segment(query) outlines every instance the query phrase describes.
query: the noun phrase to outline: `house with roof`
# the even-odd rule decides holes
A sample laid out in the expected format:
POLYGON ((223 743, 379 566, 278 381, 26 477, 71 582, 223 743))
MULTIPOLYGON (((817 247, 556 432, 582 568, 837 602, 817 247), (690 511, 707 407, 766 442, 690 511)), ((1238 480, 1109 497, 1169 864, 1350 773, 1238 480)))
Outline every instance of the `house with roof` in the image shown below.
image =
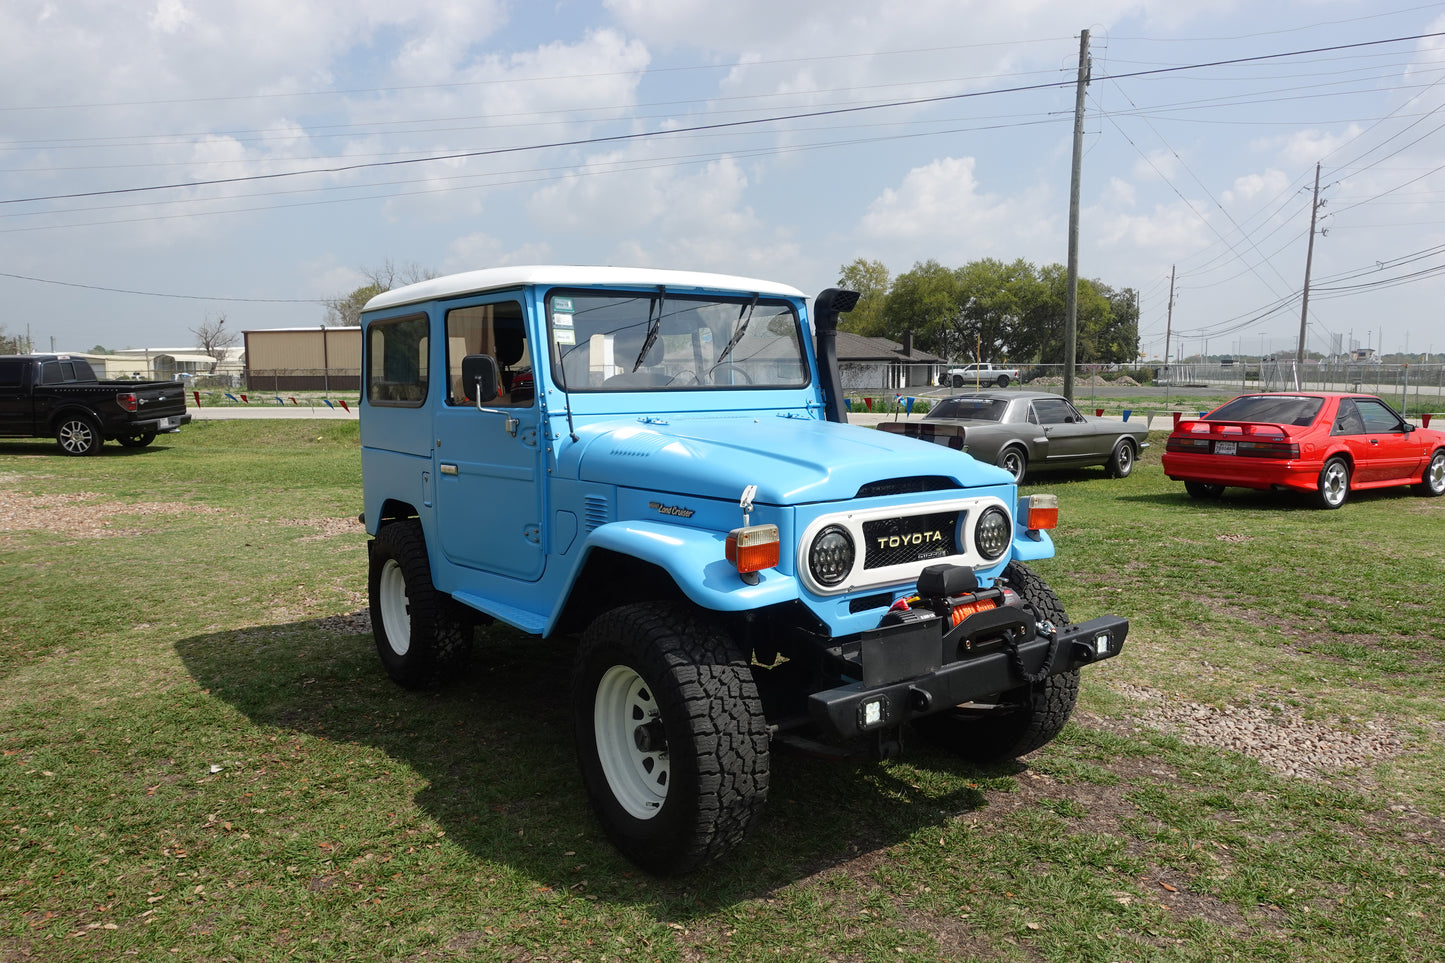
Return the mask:
POLYGON ((835 337, 842 389, 846 392, 860 392, 881 390, 902 391, 940 384, 949 365, 944 358, 913 348, 911 332, 905 332, 903 344, 883 337, 868 337, 840 330, 835 337))

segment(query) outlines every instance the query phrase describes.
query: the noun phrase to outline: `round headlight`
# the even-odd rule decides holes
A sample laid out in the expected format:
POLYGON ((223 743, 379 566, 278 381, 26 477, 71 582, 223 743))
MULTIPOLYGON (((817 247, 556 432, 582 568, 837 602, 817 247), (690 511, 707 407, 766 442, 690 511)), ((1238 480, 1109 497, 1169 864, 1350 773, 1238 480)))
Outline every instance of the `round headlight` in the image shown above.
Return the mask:
POLYGON ((814 579, 821 585, 834 586, 841 582, 851 571, 855 560, 855 551, 852 537, 846 529, 834 524, 823 529, 813 541, 808 556, 809 569, 814 579))
POLYGON ((1011 523, 1007 513, 997 506, 987 508, 980 516, 974 529, 974 544, 983 557, 991 561, 1001 557, 1008 548, 1011 538, 1011 523))

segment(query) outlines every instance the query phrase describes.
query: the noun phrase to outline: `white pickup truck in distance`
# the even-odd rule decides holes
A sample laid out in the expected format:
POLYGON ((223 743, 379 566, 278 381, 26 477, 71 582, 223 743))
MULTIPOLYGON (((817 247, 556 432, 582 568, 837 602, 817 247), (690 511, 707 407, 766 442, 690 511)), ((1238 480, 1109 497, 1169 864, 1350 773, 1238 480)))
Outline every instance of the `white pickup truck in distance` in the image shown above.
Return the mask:
POLYGON ((956 389, 971 385, 979 386, 987 384, 994 384, 1005 388, 1010 382, 1019 380, 1019 369, 996 366, 990 363, 977 363, 958 368, 949 369, 947 375, 947 383, 956 389))

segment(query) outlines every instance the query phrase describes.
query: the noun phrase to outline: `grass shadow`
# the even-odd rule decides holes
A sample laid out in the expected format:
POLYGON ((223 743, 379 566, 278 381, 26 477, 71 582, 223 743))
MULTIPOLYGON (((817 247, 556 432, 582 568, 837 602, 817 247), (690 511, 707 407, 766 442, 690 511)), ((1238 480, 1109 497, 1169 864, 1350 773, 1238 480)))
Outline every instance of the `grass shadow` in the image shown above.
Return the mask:
POLYGON ((567 685, 574 647, 573 641, 539 640, 496 627, 480 632, 471 671, 442 692, 414 693, 391 684, 375 655, 371 636, 336 631, 324 619, 189 637, 175 647, 196 683, 261 727, 375 749, 412 768, 425 783, 414 803, 480 864, 501 864, 552 890, 576 889, 584 865, 589 895, 646 904, 662 920, 684 919, 744 901, 886 849, 987 803, 982 784, 1010 780, 1023 765, 977 769, 914 743, 903 763, 832 762, 774 746, 769 805, 752 837, 725 860, 689 876, 666 880, 649 877, 616 853, 588 808, 573 749, 567 685))

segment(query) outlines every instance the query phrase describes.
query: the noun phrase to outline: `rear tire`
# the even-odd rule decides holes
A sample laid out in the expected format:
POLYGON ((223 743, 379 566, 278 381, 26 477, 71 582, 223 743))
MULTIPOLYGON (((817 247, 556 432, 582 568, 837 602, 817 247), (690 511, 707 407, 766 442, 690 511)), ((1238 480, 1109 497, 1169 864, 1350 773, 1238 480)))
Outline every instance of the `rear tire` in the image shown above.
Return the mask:
POLYGON ((67 455, 80 456, 96 455, 100 452, 103 442, 99 426, 91 417, 80 415, 67 415, 57 424, 55 433, 57 442, 61 450, 67 455))
POLYGON ((1008 386, 1011 380, 1008 375, 999 375, 996 382, 999 388, 1003 388, 1008 386))
POLYGON ((471 623, 461 617, 458 605, 451 598, 437 591, 432 583, 425 539, 419 520, 411 519, 384 525, 370 545, 368 581, 370 614, 378 653, 389 676, 400 686, 415 690, 436 688, 463 673, 469 660, 471 648, 471 623))
POLYGON ((133 448, 142 448, 151 444, 156 436, 156 432, 140 432, 132 434, 119 436, 116 440, 124 447, 133 448))
POLYGON ((1185 481, 1186 492, 1193 498, 1202 500, 1219 498, 1223 493, 1225 486, 1217 484, 1197 481, 1185 481))
POLYGON ((1445 449, 1435 451, 1416 490, 1420 495, 1435 497, 1445 494, 1445 449))
POLYGON ((1128 440, 1120 440, 1114 449, 1105 467, 1107 475, 1112 478, 1125 478, 1131 473, 1135 463, 1136 456, 1132 442, 1128 440))
POLYGON ((687 872, 721 856, 742 842, 762 812, 769 789, 769 731, 747 658, 729 634, 683 604, 644 603, 619 607, 598 617, 584 634, 571 681, 576 746, 585 789, 604 831, 623 855, 647 871, 664 876, 687 872))
MULTIPOLYGON (((958 707, 917 720, 914 725, 928 738, 970 762, 988 764, 1017 758, 1037 750, 1054 739, 1065 727, 1076 703, 1081 680, 1077 669, 999 694, 992 709, 958 707)), ((1014 561, 1005 568, 1002 577, 1022 598, 1025 606, 1037 620, 1049 620, 1058 630, 1069 624, 1061 602, 1044 581, 1021 562, 1014 561)))
POLYGON ((1328 510, 1338 509, 1348 501, 1350 487, 1350 467, 1344 459, 1336 457, 1328 460, 1322 469, 1318 479, 1316 501, 1318 507, 1328 510))

